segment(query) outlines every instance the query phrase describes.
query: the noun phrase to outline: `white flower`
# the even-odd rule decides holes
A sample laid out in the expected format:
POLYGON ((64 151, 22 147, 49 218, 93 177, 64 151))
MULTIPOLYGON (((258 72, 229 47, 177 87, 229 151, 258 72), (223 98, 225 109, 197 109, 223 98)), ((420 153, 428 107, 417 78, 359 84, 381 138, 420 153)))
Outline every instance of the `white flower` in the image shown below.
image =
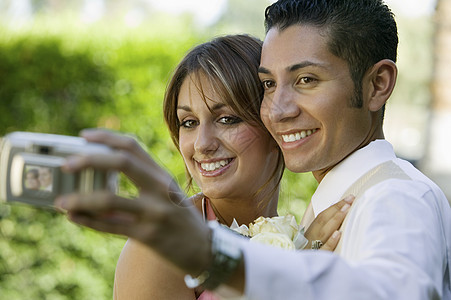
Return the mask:
POLYGON ((280 233, 267 232, 263 232, 257 234, 250 239, 251 242, 256 242, 277 247, 288 250, 296 250, 295 246, 293 242, 286 234, 280 233))
POLYGON ((238 226, 238 224, 235 219, 230 228, 243 235, 251 237, 251 241, 255 241, 270 245, 276 246, 285 249, 295 250, 296 249, 303 249, 308 242, 303 233, 303 227, 298 225, 294 216, 292 215, 288 215, 284 216, 281 216, 269 218, 261 217, 257 218, 253 223, 249 224, 249 228, 245 225, 238 226))
POLYGON ((291 215, 287 215, 285 216, 281 216, 269 218, 260 217, 253 222, 249 226, 249 232, 251 236, 255 236, 257 234, 263 232, 282 233, 286 234, 292 241, 296 234, 299 230, 299 226, 296 222, 295 217, 291 215))

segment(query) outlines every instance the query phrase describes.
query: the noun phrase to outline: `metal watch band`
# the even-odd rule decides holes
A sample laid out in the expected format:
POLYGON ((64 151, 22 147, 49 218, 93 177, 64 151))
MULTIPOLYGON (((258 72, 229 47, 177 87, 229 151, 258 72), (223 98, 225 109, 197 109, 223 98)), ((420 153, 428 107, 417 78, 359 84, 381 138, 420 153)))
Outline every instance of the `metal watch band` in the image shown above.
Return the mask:
POLYGON ((242 259, 242 253, 236 233, 215 221, 209 221, 208 224, 212 231, 212 250, 213 260, 211 265, 208 269, 204 271, 198 276, 194 278, 188 274, 185 277, 185 283, 188 288, 196 288, 200 286, 209 290, 213 290, 221 284, 227 281, 236 269, 242 259))

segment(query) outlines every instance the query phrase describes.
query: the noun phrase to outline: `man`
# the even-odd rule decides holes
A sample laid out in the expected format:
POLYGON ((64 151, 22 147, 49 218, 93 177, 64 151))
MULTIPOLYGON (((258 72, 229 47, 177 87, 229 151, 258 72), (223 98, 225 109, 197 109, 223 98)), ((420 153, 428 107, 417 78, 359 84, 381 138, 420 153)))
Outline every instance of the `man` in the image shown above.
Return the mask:
POLYGON ((280 0, 266 10, 267 34, 263 46, 260 75, 265 91, 261 111, 263 121, 282 149, 287 167, 294 172, 312 172, 320 184, 312 200, 312 214, 316 215, 349 193, 357 196, 342 230, 342 240, 337 253, 307 251, 289 252, 245 242, 213 224, 207 229, 192 209, 176 207, 166 200, 184 197, 153 162, 144 167, 139 153, 132 157, 118 154, 118 159, 75 159, 68 162, 66 171, 75 171, 87 167, 110 167, 125 171, 141 188, 141 200, 129 201, 110 196, 83 197, 71 196, 58 199, 57 205, 69 211, 74 221, 101 230, 128 235, 148 245, 183 271, 192 275, 187 277, 187 285, 214 289, 222 284, 244 293, 250 299, 450 299, 451 214, 448 202, 438 187, 408 163, 395 157, 391 145, 385 141, 382 126, 384 107, 394 87, 397 74, 396 61, 397 37, 396 24, 389 9, 380 0, 280 0), (101 217, 87 217, 78 213, 87 210, 101 217), (118 214, 108 223, 112 211, 118 214))
POLYGON ((397 73, 396 65, 397 33, 395 21, 389 9, 379 1, 300 1, 288 0, 278 2, 266 10, 266 24, 267 32, 262 53, 260 76, 265 88, 265 95, 261 110, 263 121, 283 151, 287 168, 295 172, 311 171, 320 184, 311 202, 315 216, 347 193, 354 193, 357 197, 343 230, 342 243, 338 251, 343 259, 316 256, 307 264, 287 256, 280 257, 280 268, 296 265, 310 270, 310 274, 293 272, 291 280, 273 270, 272 274, 268 271, 271 267, 262 263, 268 258, 262 251, 256 256, 247 251, 249 259, 246 277, 249 290, 258 298, 276 289, 277 284, 270 286, 271 278, 280 278, 285 289, 292 284, 293 288, 285 294, 295 297, 297 282, 306 286, 297 290, 315 298, 334 298, 347 297, 353 299, 420 299, 451 298, 449 270, 451 231, 449 206, 441 191, 428 179, 406 162, 396 158, 390 144, 384 140, 382 125, 385 104, 393 90, 397 73))
POLYGON ((51 169, 48 167, 40 167, 39 170, 39 181, 41 185, 40 189, 44 191, 52 191, 53 179, 53 177, 51 169))

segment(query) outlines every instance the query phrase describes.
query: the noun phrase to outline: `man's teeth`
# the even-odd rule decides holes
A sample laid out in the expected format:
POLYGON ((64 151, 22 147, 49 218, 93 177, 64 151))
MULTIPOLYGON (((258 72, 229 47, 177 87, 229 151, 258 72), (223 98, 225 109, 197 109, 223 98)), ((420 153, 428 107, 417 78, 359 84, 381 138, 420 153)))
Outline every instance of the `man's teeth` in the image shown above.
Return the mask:
POLYGON ((286 135, 282 135, 282 138, 284 142, 294 142, 302 139, 309 136, 317 131, 314 129, 312 130, 301 131, 293 134, 286 135))
POLYGON ((211 163, 201 163, 201 168, 206 171, 213 171, 222 167, 226 166, 231 160, 229 159, 227 160, 223 160, 211 163))

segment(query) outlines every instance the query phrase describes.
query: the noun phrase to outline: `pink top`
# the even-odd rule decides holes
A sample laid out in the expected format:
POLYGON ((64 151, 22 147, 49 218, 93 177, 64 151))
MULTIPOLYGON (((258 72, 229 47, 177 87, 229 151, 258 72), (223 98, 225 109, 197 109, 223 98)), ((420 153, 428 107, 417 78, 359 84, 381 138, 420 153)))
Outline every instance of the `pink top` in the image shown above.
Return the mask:
MULTIPOLYGON (((208 198, 204 197, 202 200, 202 214, 204 218, 205 221, 210 220, 217 220, 217 218, 214 212, 210 202, 208 198)), ((199 297, 196 299, 201 300, 218 300, 220 299, 216 296, 215 296, 213 292, 206 290, 205 291, 201 293, 199 297)))

